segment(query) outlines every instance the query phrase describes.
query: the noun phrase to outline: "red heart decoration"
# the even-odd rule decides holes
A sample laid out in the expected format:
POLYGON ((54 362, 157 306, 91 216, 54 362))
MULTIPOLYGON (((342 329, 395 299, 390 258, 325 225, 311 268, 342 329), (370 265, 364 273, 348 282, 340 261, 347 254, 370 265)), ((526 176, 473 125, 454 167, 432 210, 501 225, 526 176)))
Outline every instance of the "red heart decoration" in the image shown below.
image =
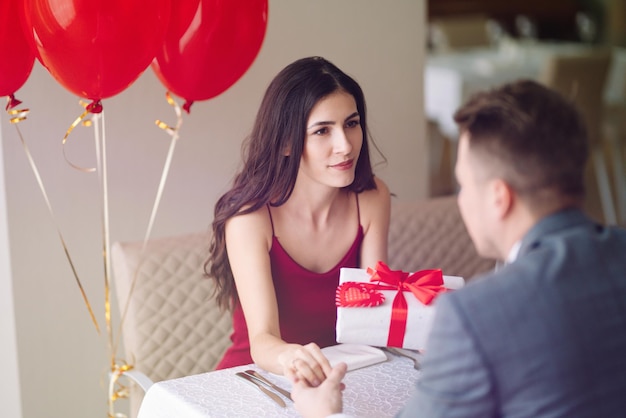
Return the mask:
POLYGON ((385 299, 384 295, 380 292, 368 287, 365 283, 355 282, 345 282, 338 286, 336 293, 336 306, 341 307, 371 307, 381 305, 385 299))

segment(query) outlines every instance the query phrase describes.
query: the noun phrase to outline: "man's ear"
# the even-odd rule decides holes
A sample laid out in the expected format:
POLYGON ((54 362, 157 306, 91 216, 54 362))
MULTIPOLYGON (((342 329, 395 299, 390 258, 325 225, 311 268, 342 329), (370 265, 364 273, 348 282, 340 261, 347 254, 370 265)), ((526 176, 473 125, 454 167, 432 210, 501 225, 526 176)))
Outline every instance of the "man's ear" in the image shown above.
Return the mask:
POLYGON ((505 218, 512 211, 515 199, 515 193, 509 184, 502 179, 493 179, 491 185, 490 190, 493 207, 495 210, 496 216, 501 219, 505 218))

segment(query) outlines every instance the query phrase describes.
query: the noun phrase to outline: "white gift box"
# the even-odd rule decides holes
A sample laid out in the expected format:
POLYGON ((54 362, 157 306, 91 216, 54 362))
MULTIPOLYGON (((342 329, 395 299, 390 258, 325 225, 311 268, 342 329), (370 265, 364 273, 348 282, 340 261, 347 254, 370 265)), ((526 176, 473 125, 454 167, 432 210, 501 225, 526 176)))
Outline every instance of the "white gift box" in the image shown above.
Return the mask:
MULTIPOLYGON (((384 295, 385 299, 381 305, 370 307, 338 307, 336 328, 337 342, 342 343, 362 344, 380 347, 387 346, 392 312, 392 306, 397 290, 377 290, 384 295)), ((421 302, 410 292, 404 292, 408 310, 405 333, 402 348, 420 350, 424 349, 434 315, 435 304, 425 305, 421 302)), ((352 282, 370 282, 370 276, 365 269, 349 268, 341 268, 339 283, 352 282)), ((457 289, 464 286, 464 278, 456 276, 443 276, 444 286, 449 289, 457 289)))

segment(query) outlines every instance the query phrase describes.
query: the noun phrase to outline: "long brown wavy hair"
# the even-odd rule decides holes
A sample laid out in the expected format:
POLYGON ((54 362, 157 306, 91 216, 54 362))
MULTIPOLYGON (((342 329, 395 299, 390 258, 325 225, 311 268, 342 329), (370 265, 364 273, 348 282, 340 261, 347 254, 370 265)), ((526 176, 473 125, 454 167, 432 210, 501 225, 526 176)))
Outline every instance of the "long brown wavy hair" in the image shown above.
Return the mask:
POLYGON ((204 265, 205 274, 216 281, 215 297, 222 308, 231 308, 239 302, 226 248, 225 233, 225 224, 231 217, 253 212, 266 205, 279 206, 286 202, 293 190, 304 146, 307 122, 312 108, 322 99, 337 91, 345 91, 354 97, 359 115, 363 136, 363 143, 357 162, 354 182, 344 189, 358 193, 376 188, 370 158, 367 138, 366 105, 362 90, 356 81, 323 57, 308 57, 296 61, 284 68, 273 80, 267 89, 258 112, 251 134, 244 143, 243 169, 235 176, 232 188, 216 202, 212 227, 213 231, 208 258, 204 265))

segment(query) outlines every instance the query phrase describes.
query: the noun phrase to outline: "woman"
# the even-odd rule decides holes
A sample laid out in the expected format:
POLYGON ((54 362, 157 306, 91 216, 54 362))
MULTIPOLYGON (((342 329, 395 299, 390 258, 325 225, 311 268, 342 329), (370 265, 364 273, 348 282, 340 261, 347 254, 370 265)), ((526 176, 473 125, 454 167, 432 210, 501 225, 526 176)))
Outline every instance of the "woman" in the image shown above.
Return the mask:
POLYGON ((373 176, 367 138, 365 101, 360 86, 330 62, 320 57, 299 59, 285 68, 272 81, 265 94, 248 142, 242 171, 235 177, 233 186, 216 204, 210 255, 205 266, 206 273, 217 281, 216 296, 221 306, 233 308, 233 343, 218 366, 224 368, 254 362, 265 370, 278 374, 295 373, 315 387, 322 382, 332 368, 319 348, 335 344, 336 308, 334 302, 340 267, 371 267, 379 260, 386 261, 390 205, 389 191, 383 182, 373 176))

